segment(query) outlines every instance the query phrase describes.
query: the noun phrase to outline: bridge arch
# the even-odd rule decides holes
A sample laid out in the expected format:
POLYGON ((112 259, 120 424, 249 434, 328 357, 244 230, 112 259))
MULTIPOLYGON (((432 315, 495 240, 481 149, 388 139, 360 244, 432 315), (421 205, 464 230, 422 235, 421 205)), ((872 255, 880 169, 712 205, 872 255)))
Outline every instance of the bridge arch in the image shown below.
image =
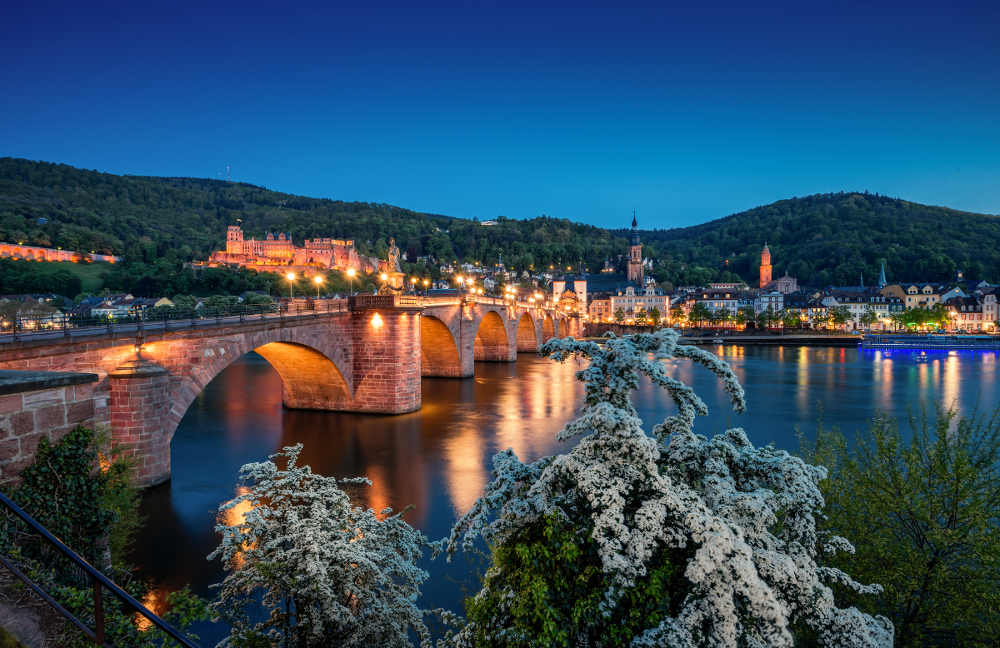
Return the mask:
POLYGON ((544 342, 551 338, 556 336, 555 324, 551 316, 547 314, 542 323, 542 342, 544 342))
POLYGON ((494 310, 488 310, 483 316, 479 323, 474 340, 474 360, 479 361, 511 361, 510 346, 505 325, 500 316, 494 310))
POLYGON ((165 430, 168 444, 191 404, 216 376, 238 359, 253 350, 264 357, 281 378, 283 402, 286 407, 296 409, 342 410, 350 408, 353 396, 351 387, 337 363, 330 355, 307 343, 294 340, 288 335, 281 335, 273 340, 247 338, 239 343, 214 348, 210 347, 199 349, 201 357, 192 364, 190 355, 182 360, 193 365, 186 371, 170 360, 170 349, 159 349, 160 343, 153 344, 151 361, 159 361, 174 376, 169 395, 170 406, 169 422, 165 430))
POLYGON ((567 318, 560 318, 558 324, 558 336, 561 338, 567 337, 570 335, 570 331, 568 322, 567 318))
POLYGON ((517 352, 534 352, 538 350, 537 330, 533 319, 527 311, 521 315, 517 322, 516 336, 517 352))
POLYGON ((451 331, 443 321, 432 315, 422 314, 420 318, 421 352, 421 374, 425 376, 446 377, 462 377, 462 370, 458 346, 451 331))

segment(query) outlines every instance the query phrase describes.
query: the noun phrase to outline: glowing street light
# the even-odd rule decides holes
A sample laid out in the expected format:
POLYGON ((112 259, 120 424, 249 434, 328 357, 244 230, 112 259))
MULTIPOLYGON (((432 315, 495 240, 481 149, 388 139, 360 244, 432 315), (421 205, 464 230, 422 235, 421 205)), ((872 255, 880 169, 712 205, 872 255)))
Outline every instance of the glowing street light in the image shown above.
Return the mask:
POLYGON ((353 268, 348 268, 346 272, 350 282, 350 292, 352 296, 354 294, 353 289, 353 280, 356 274, 356 270, 353 268))
POLYGON ((317 300, 320 296, 320 287, 324 282, 324 278, 320 275, 316 275, 313 279, 316 288, 316 292, 317 300))
POLYGON ((296 279, 296 274, 293 272, 287 272, 286 277, 289 283, 290 299, 294 298, 293 297, 293 289, 294 283, 296 279))
POLYGON ((430 280, 425 278, 423 281, 423 285, 426 290, 428 288, 430 284, 430 280))

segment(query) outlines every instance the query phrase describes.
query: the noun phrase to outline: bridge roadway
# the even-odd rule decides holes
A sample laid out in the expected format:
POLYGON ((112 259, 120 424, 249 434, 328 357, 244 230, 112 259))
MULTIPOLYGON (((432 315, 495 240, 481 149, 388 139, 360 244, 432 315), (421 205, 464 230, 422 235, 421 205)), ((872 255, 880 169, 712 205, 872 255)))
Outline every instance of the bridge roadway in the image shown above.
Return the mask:
POLYGON ((0 369, 93 375, 91 383, 0 397, 0 483, 13 478, 30 461, 40 436, 56 439, 77 423, 110 428, 112 442, 136 460, 140 485, 151 485, 170 479, 170 440, 190 404, 219 372, 249 351, 256 351, 274 367, 282 380, 285 407, 391 414, 413 411, 421 407, 420 377, 472 377, 475 361, 511 362, 519 352, 533 352, 549 337, 579 336, 583 328, 579 317, 550 307, 483 296, 435 297, 358 295, 347 300, 318 300, 307 310, 302 303, 286 312, 39 330, 0 334, 0 369))

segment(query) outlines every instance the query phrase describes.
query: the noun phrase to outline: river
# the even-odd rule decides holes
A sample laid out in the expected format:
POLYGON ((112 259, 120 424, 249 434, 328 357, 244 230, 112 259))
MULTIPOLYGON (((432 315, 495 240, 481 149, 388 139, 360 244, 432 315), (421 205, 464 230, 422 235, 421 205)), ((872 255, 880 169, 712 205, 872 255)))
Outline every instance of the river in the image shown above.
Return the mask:
MULTIPOLYGON (((476 363, 474 379, 424 379, 421 411, 394 416, 286 410, 282 408, 280 378, 260 356, 249 353, 217 376, 191 406, 172 440, 172 481, 145 492, 141 508, 147 518, 131 558, 144 576, 158 585, 146 603, 161 610, 164 593, 188 583, 197 594, 211 596, 210 585, 223 577, 219 564, 205 559, 219 541, 214 529, 219 504, 234 497, 236 474, 243 463, 261 460, 282 446, 303 442, 302 460, 317 472, 340 477, 367 476, 373 485, 351 493, 374 509, 414 507, 405 517, 433 540, 445 536, 456 518, 473 504, 487 482, 493 453, 511 447, 523 461, 560 451, 554 435, 578 408, 584 391, 573 375, 578 367, 522 353, 516 363, 476 363)), ((672 361, 673 375, 691 384, 710 407, 710 415, 699 420, 695 429, 706 436, 737 425, 746 429, 752 442, 793 450, 799 446, 795 430, 814 431, 821 411, 824 423, 849 433, 866 426, 877 411, 903 417, 923 407, 952 406, 964 413, 991 411, 1000 405, 1000 353, 993 351, 883 351, 825 347, 713 347, 730 363, 747 391, 748 412, 734 415, 720 385, 708 371, 684 361, 672 361)), ((461 612, 463 594, 475 588, 481 564, 472 557, 459 557, 452 563, 425 561, 431 577, 424 588, 423 607, 443 606, 461 612)), ((644 380, 633 401, 648 430, 673 411, 668 396, 644 380)), ((206 647, 224 637, 225 628, 204 623, 195 629, 206 647)))

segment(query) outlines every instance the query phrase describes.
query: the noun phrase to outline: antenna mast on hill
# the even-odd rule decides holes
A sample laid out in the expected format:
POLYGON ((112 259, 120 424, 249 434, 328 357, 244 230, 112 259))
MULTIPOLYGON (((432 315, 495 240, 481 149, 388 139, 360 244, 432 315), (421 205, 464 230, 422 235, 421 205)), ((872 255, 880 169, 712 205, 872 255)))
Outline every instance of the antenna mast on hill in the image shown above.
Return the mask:
POLYGON ((230 166, 228 163, 226 166, 226 180, 227 182, 231 181, 230 172, 230 166))

